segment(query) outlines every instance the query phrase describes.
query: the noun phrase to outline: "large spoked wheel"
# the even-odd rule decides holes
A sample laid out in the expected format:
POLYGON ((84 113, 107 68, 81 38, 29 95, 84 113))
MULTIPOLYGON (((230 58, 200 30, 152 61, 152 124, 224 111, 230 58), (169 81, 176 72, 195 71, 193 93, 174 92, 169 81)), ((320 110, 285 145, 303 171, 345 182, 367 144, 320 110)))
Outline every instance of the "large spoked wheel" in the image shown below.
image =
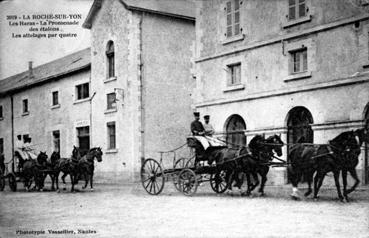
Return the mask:
POLYGON ((211 174, 210 183, 211 187, 213 190, 215 192, 220 194, 225 192, 227 188, 227 183, 225 178, 226 176, 226 172, 223 170, 221 170, 214 174, 211 174))
POLYGON ((8 178, 9 186, 11 190, 11 191, 15 192, 17 190, 17 186, 16 177, 14 173, 10 173, 8 178))
MULTIPOLYGON (((177 160, 174 165, 174 169, 181 169, 188 168, 188 164, 189 160, 185 158, 181 158, 177 160)), ((176 177, 173 179, 173 183, 176 189, 180 192, 182 192, 182 191, 178 183, 178 177, 176 177)))
POLYGON ((0 167, 0 191, 3 191, 5 186, 5 181, 4 172, 0 167))
POLYGON ((193 195, 197 191, 198 183, 196 175, 194 171, 190 169, 185 169, 181 171, 178 176, 178 185, 180 190, 184 195, 189 196, 193 195))
POLYGON ((164 187, 165 180, 163 170, 161 166, 156 160, 152 159, 146 159, 143 164, 141 168, 141 181, 144 188, 149 194, 153 195, 157 195, 161 193, 164 187))

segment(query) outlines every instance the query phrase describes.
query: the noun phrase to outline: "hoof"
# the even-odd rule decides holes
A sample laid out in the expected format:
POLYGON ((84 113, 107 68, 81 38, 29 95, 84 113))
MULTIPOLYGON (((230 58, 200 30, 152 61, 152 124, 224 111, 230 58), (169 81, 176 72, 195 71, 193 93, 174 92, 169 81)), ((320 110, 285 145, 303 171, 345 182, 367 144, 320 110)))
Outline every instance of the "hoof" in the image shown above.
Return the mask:
POLYGON ((66 189, 67 188, 63 188, 64 192, 66 189))
POLYGON ((38 190, 41 192, 43 192, 43 189, 38 190))
POLYGON ((243 192, 242 191, 241 196, 245 196, 248 197, 252 194, 249 192, 243 192))
POLYGON ((58 189, 55 191, 58 193, 60 193, 60 190, 58 189))
POLYGON ((264 192, 259 192, 259 196, 263 197, 266 196, 264 192))
POLYGON ((92 188, 89 190, 92 192, 95 190, 92 188))
POLYGON ((312 192, 313 191, 308 191, 303 195, 306 197, 308 197, 312 192))
POLYGON ((292 194, 290 195, 292 199, 298 201, 302 199, 298 196, 294 194, 292 194))

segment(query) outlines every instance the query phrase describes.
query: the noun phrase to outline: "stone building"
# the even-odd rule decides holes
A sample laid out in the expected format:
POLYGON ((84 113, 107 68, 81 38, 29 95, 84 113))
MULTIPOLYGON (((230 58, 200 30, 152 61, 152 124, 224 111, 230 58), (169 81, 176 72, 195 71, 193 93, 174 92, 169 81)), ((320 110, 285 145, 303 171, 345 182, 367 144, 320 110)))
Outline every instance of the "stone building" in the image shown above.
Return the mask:
POLYGON ((89 136, 85 131, 85 127, 89 126, 91 106, 89 101, 90 95, 90 47, 51 62, 32 68, 32 62, 29 63, 29 69, 19 74, 0 80, 0 153, 4 153, 6 162, 11 160, 17 137, 21 136, 22 140, 28 138, 32 138, 32 147, 37 151, 46 151, 49 156, 54 151, 60 151, 62 157, 70 156, 74 145, 81 146, 85 151, 89 145, 89 136))
POLYGON ((184 0, 174 1, 159 0, 151 1, 116 0, 108 1, 95 0, 85 21, 84 27, 91 30, 91 91, 97 93, 92 101, 92 123, 91 132, 94 145, 105 148, 104 161, 99 170, 101 176, 106 176, 117 181, 132 180, 139 178, 141 162, 143 158, 153 157, 159 159, 158 151, 172 149, 184 143, 186 137, 189 133, 189 125, 192 118, 191 95, 195 82, 191 73, 191 66, 195 37, 195 7, 193 3, 184 0))
MULTIPOLYGON (((284 142, 293 143, 300 139, 306 142, 325 143, 343 131, 361 128, 369 117, 368 107, 369 97, 369 50, 368 46, 369 18, 367 1, 351 0, 353 1, 304 0, 201 0, 196 2, 196 75, 195 106, 197 111, 211 115, 216 131, 227 134, 227 140, 234 143, 244 144, 256 134, 281 134, 284 142)), ((363 183, 368 183, 368 151, 364 149, 357 169, 363 183)), ((287 182, 285 168, 273 168, 269 178, 270 184, 283 184, 287 182)), ((284 147, 284 159, 286 159, 287 147, 284 147)))

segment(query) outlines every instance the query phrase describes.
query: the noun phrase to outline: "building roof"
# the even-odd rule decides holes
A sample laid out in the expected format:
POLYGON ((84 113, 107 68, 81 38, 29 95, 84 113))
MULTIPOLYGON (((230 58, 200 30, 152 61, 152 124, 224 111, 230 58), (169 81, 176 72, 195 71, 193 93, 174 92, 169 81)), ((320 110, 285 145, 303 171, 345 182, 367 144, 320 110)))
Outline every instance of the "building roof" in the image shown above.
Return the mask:
POLYGON ((71 73, 76 72, 83 69, 90 68, 91 64, 90 47, 85 49, 63 57, 42 65, 36 67, 32 69, 32 78, 30 75, 30 71, 28 70, 18 74, 11 76, 0 81, 0 96, 13 93, 32 86, 38 85, 59 77, 67 75, 71 73))
MULTIPOLYGON (((195 3, 191 0, 119 0, 124 5, 126 9, 152 13, 162 15, 168 16, 190 20, 195 21, 195 3)), ((94 0, 93 4, 83 25, 83 27, 89 29, 91 28, 93 19, 101 7, 103 0, 94 0)))

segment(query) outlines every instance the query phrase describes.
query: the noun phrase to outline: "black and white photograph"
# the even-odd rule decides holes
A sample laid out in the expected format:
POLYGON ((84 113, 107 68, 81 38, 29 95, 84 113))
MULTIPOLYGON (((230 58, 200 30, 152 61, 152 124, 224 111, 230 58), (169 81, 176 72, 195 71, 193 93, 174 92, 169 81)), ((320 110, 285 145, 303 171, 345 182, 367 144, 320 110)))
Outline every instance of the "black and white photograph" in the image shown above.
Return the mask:
POLYGON ((266 238, 369 238, 369 0, 0 0, 0 238, 59 237, 111 237, 266 238))

